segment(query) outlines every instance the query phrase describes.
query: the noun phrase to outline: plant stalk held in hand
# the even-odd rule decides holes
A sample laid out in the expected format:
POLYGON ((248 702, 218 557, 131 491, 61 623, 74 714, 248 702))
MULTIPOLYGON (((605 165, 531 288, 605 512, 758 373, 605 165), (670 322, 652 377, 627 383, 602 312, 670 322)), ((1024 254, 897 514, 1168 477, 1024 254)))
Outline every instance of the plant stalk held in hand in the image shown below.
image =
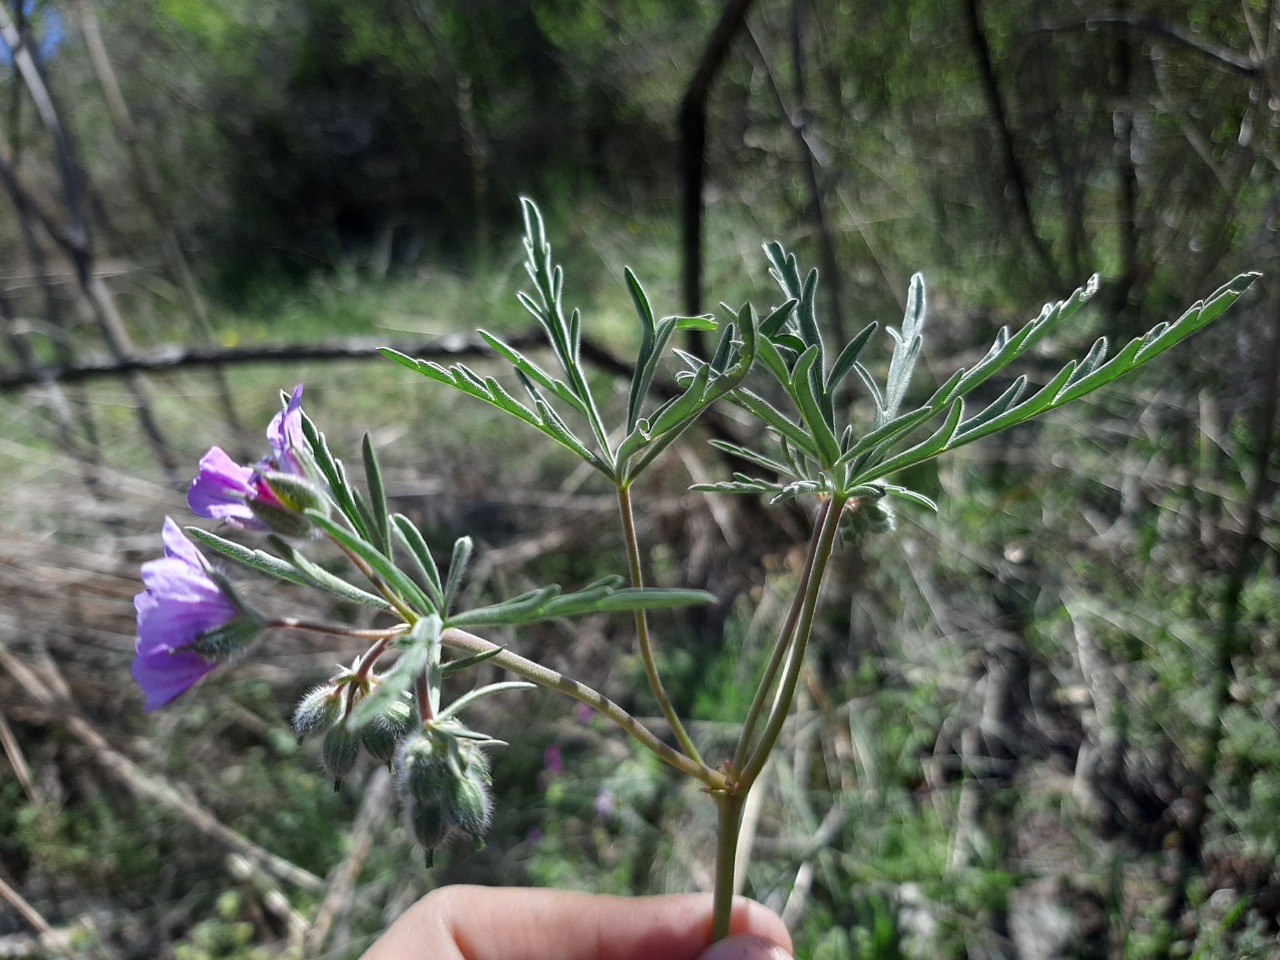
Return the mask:
POLYGON ((572 590, 549 584, 497 602, 467 607, 460 601, 473 543, 465 536, 438 552, 408 517, 390 510, 376 451, 367 436, 361 451, 364 485, 357 484, 302 407, 302 386, 292 391, 266 432, 270 451, 255 465, 239 465, 216 446, 203 459, 188 496, 193 512, 261 538, 253 548, 211 532, 164 523, 165 558, 144 565, 134 669, 150 710, 170 702, 223 663, 244 655, 265 631, 324 632, 354 643, 351 662, 305 696, 292 716, 296 737, 321 742, 324 767, 337 787, 365 753, 394 770, 407 829, 431 858, 452 841, 484 842, 492 817, 490 752, 503 741, 468 724, 466 708, 493 694, 537 685, 564 694, 597 711, 669 766, 699 782, 718 808, 713 938, 728 936, 743 806, 779 741, 801 677, 834 553, 843 542, 893 528, 892 500, 914 509, 937 509, 932 499, 895 481, 907 469, 1071 403, 1141 367, 1221 315, 1246 290, 1255 275, 1239 276, 1187 311, 1110 354, 1105 338, 1038 387, 1020 374, 994 400, 976 402, 978 388, 1005 371, 1079 311, 1098 288, 1096 278, 1015 331, 1003 328, 978 362, 954 372, 920 402, 912 386, 925 335, 926 293, 922 277, 912 277, 902 324, 885 330, 892 348, 883 381, 868 358, 880 328, 871 322, 846 344, 827 344, 817 308, 817 271, 802 274, 795 259, 775 242, 764 249, 781 294, 767 311, 746 304, 722 317, 657 316, 636 276, 624 273, 640 329, 625 408, 614 418, 593 392, 581 355, 583 317, 564 305, 564 271, 554 263, 539 210, 524 201, 526 268, 533 289, 519 298, 545 334, 551 363, 546 367, 488 332, 480 336, 511 367, 517 392, 462 363, 446 366, 384 349, 390 360, 515 418, 580 459, 614 488, 625 551, 625 572, 572 590), (639 535, 645 471, 713 406, 731 403, 760 424, 754 445, 712 440, 714 446, 753 469, 693 488, 707 493, 763 496, 771 505, 798 500, 812 517, 812 530, 792 597, 729 752, 698 744, 663 683, 661 645, 648 612, 715 601, 707 592, 646 584, 639 535), (594 688, 483 636, 551 619, 602 614, 630 615, 651 700, 664 724, 654 729, 594 688), (278 580, 307 586, 375 611, 382 626, 360 629, 290 618, 269 620, 250 609, 200 549, 278 580), (715 347, 705 358, 672 347, 674 335, 688 329, 716 335, 715 347), (486 661, 518 678, 466 689, 457 679, 486 661), (336 574, 306 556, 319 541, 329 541, 349 564, 348 575, 336 574), (863 390, 873 409, 865 424, 848 419, 850 386, 863 390), (674 393, 654 398, 661 365, 674 357, 679 366, 674 393))

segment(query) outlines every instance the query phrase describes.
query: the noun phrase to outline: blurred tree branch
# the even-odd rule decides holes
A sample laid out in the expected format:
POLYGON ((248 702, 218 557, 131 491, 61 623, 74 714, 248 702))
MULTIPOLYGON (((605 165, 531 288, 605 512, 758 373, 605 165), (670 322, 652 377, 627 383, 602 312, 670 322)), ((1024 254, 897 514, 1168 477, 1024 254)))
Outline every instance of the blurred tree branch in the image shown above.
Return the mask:
POLYGON ((1031 204, 1028 178, 1017 155, 1011 126, 996 72, 991 48, 984 29, 978 0, 965 0, 965 11, 970 40, 977 62, 982 82, 983 94, 999 141, 1001 159, 1007 180, 1013 191, 1020 222, 1039 262, 1054 286, 1061 286, 1058 269, 1037 227, 1031 204))
MULTIPOLYGON (((11 52, 18 74, 26 88, 54 145, 63 196, 62 207, 69 221, 64 225, 33 200, 7 150, 0 148, 0 177, 16 209, 23 215, 34 214, 51 238, 66 254, 73 264, 79 285, 91 307, 105 342, 117 361, 127 361, 135 350, 110 290, 94 272, 91 234, 83 206, 87 175, 77 156, 73 141, 54 103, 35 49, 17 28, 4 5, 0 3, 0 35, 11 52)), ((161 465, 172 474, 176 469, 176 462, 141 384, 127 376, 126 383, 133 398, 140 423, 161 465)))
MULTIPOLYGON (((707 104, 712 86, 735 38, 744 26, 752 0, 730 0, 715 27, 680 104, 678 119, 681 146, 682 224, 684 253, 683 274, 683 290, 684 308, 690 316, 701 313, 703 191, 706 171, 707 104)), ((691 335, 697 352, 701 352, 697 332, 691 335)))
MULTIPOLYGON (((206 304, 182 247, 173 220, 161 199, 162 190, 159 178, 140 145, 141 137, 120 87, 105 44, 102 39, 100 26, 91 0, 78 0, 77 6, 91 63, 104 95, 117 137, 125 144, 139 195, 155 223, 165 261, 174 278, 183 303, 193 321, 198 335, 206 342, 213 341, 213 330, 206 304)), ((214 379, 228 424, 237 433, 240 429, 230 388, 221 370, 213 367, 214 379)))
POLYGON ((1263 65, 1255 56, 1237 53, 1227 48, 1210 43, 1171 24, 1138 14, 1116 14, 1088 17, 1077 20, 1043 25, 1032 30, 1031 33, 1057 33, 1104 28, 1111 28, 1131 32, 1142 32, 1176 43, 1200 54, 1219 67, 1244 76, 1257 77, 1263 73, 1263 65))
MULTIPOLYGON (((316 361, 381 360, 377 347, 386 345, 382 341, 355 338, 337 342, 313 344, 264 345, 248 347, 184 347, 103 361, 46 366, 0 373, 0 391, 9 391, 50 382, 69 383, 143 373, 159 373, 211 367, 223 364, 286 363, 316 361)), ((495 356, 491 348, 477 336, 452 335, 425 342, 394 345, 395 349, 412 356, 426 358, 451 358, 495 356)), ((633 375, 630 366, 599 344, 584 338, 581 347, 582 355, 602 370, 626 377, 633 375)), ((543 333, 531 332, 505 338, 514 349, 530 349, 545 345, 543 333)))
POLYGON ((841 305, 840 286, 835 240, 825 202, 827 166, 825 152, 815 145, 811 124, 812 112, 808 103, 805 80, 805 64, 802 33, 803 27, 802 0, 795 0, 793 11, 793 55, 796 91, 794 107, 788 103, 773 71, 769 54, 757 33, 748 22, 747 32, 781 113, 793 132, 805 159, 805 171, 809 193, 808 202, 811 221, 818 238, 823 283, 831 316, 830 325, 837 342, 846 342, 841 305))

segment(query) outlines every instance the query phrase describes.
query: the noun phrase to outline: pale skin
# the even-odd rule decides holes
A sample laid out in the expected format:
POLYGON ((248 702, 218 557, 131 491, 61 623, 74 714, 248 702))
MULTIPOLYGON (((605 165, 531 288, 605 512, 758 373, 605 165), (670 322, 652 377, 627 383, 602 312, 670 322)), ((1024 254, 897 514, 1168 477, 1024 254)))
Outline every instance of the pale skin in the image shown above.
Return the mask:
POLYGON ((552 890, 450 886, 433 891, 409 908, 363 956, 361 960, 791 960, 791 939, 780 918, 762 905, 741 897, 734 901, 729 937, 709 947, 712 918, 712 896, 695 894, 628 898, 552 890))

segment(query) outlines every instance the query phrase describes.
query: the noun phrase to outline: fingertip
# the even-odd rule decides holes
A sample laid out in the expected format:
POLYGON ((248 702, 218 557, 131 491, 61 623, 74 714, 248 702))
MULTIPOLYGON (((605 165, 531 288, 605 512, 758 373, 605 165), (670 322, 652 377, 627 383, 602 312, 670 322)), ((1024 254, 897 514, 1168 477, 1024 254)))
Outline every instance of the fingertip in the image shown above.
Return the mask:
MULTIPOLYGON (((789 958, 793 946, 789 932, 782 920, 774 911, 756 901, 743 897, 735 897, 730 923, 730 936, 727 940, 734 940, 743 937, 751 937, 778 946, 783 952, 778 956, 789 958)), ((760 958, 769 957, 774 960, 769 954, 760 953, 760 958)), ((754 957, 758 954, 747 954, 743 956, 754 957)))
POLYGON ((791 953, 771 939, 757 935, 746 934, 732 936, 714 944, 699 956, 698 960, 793 960, 791 953))

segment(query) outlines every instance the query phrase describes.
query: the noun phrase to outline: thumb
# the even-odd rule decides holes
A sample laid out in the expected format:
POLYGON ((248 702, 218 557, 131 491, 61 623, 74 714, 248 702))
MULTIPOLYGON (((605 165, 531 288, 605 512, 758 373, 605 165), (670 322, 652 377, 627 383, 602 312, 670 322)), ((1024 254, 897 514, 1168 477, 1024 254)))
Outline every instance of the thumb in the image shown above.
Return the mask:
POLYGON ((774 942, 759 936, 747 935, 737 935, 718 941, 701 954, 696 960, 792 960, 792 955, 774 942))

